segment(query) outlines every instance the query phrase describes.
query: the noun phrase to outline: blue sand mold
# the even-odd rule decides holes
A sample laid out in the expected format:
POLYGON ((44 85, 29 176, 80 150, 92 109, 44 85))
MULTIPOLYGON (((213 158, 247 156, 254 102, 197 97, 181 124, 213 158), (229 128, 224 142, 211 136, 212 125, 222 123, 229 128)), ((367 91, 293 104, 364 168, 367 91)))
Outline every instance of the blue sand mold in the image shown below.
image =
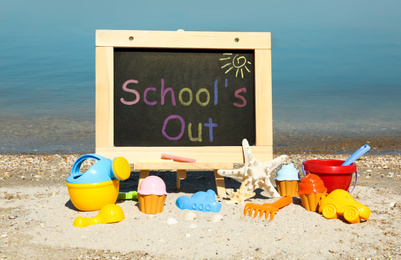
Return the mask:
POLYGON ((177 207, 181 209, 182 210, 187 209, 191 210, 195 210, 203 212, 212 212, 216 213, 220 211, 221 207, 221 204, 215 200, 215 195, 216 195, 214 191, 209 189, 206 193, 201 191, 194 194, 190 197, 186 196, 181 196, 177 198, 176 203, 177 207))

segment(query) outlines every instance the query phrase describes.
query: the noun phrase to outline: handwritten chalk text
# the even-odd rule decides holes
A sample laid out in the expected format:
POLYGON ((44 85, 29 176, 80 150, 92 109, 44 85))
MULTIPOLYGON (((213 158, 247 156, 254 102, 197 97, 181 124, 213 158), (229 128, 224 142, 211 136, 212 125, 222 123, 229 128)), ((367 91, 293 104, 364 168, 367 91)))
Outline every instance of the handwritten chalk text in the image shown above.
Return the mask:
MULTIPOLYGON (((126 97, 121 97, 120 102, 125 105, 130 106, 138 104, 142 99, 144 104, 148 106, 176 106, 180 105, 186 107, 193 105, 204 107, 209 105, 218 106, 219 102, 219 81, 216 79, 210 89, 205 87, 201 87, 195 90, 188 87, 184 87, 178 90, 176 90, 171 87, 166 87, 164 78, 160 78, 160 88, 148 87, 144 89, 142 95, 138 90, 139 81, 135 79, 126 80, 122 85, 122 90, 127 93, 126 97)), ((175 114, 164 119, 161 131, 162 136, 171 141, 177 141, 184 137, 185 129, 187 129, 188 139, 192 142, 203 142, 204 138, 202 133, 205 127, 208 135, 209 142, 213 142, 213 131, 218 125, 210 116, 207 123, 197 122, 197 125, 193 125, 192 122, 186 122, 182 116, 175 114), (173 121, 178 121, 179 128, 174 131, 177 134, 173 134, 167 130, 172 122, 176 127, 177 123, 173 121)), ((247 106, 247 89, 244 87, 233 91, 234 99, 233 106, 237 108, 242 108, 247 106)), ((228 82, 225 78, 224 90, 228 88, 228 82)))

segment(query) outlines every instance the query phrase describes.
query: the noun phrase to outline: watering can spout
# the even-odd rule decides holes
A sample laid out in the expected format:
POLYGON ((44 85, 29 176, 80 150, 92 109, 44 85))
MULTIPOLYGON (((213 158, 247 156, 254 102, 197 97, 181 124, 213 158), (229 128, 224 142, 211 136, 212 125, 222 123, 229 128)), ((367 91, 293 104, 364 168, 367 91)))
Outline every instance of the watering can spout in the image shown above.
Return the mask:
POLYGON ((118 157, 113 160, 110 174, 111 174, 112 179, 115 179, 124 180, 128 179, 131 173, 131 169, 129 164, 127 160, 123 157, 118 157))

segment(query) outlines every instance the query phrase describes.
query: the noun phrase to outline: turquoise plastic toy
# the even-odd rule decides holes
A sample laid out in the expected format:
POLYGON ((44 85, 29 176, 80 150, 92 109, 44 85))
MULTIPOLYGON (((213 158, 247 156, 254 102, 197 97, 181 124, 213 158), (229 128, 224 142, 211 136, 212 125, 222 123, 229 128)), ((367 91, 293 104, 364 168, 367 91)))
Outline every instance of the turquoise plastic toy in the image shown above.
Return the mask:
POLYGON ((372 148, 368 145, 366 144, 360 148, 349 157, 341 166, 348 166, 352 164, 355 161, 364 154, 372 148))
POLYGON ((131 170, 129 164, 126 159, 122 157, 118 157, 112 160, 106 158, 102 156, 95 154, 87 154, 80 157, 75 161, 71 171, 70 175, 67 179, 67 183, 76 184, 82 184, 99 183, 113 180, 117 179, 119 180, 123 180, 127 179, 130 175, 131 170), (83 173, 79 171, 82 163, 88 159, 92 159, 97 161, 87 171, 83 173))
POLYGON ((187 209, 191 210, 195 210, 203 212, 212 212, 216 213, 220 211, 221 207, 221 204, 215 200, 215 197, 216 193, 212 190, 209 189, 206 193, 201 191, 194 194, 190 197, 185 196, 181 196, 177 198, 176 203, 177 207, 181 209, 182 210, 187 209))

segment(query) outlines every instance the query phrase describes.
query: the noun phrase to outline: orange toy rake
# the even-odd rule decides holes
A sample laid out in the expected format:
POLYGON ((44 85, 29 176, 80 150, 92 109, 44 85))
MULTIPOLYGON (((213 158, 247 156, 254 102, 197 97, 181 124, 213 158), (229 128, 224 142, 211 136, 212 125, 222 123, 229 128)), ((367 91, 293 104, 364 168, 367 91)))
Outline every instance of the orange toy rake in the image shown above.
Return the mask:
POLYGON ((247 214, 251 217, 254 212, 254 217, 256 217, 259 213, 259 217, 262 217, 264 213, 265 214, 265 218, 266 220, 268 216, 270 213, 270 221, 273 220, 274 216, 279 209, 284 207, 292 203, 292 199, 289 195, 285 196, 273 203, 265 203, 261 205, 260 204, 248 203, 245 205, 244 212, 245 217, 247 214))

